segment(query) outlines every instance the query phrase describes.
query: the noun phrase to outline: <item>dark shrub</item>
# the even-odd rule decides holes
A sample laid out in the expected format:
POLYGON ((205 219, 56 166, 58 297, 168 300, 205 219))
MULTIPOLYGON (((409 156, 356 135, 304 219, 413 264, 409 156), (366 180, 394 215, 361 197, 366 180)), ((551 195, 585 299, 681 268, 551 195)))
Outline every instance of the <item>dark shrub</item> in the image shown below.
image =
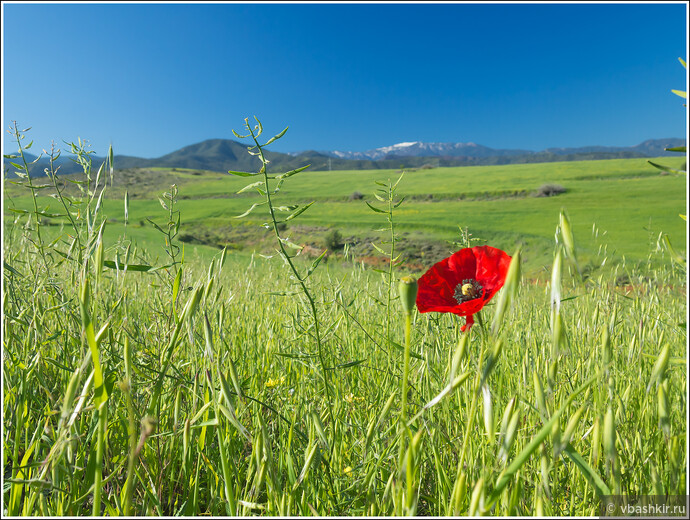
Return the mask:
POLYGON ((359 200, 363 198, 365 196, 357 190, 350 195, 350 200, 359 200))
POLYGON ((567 192, 566 188, 558 184, 545 184, 540 186, 536 192, 535 196, 540 197, 548 197, 557 195, 567 192))
POLYGON ((343 239, 340 233, 336 228, 327 234, 324 240, 325 247, 333 251, 340 249, 344 247, 343 239))

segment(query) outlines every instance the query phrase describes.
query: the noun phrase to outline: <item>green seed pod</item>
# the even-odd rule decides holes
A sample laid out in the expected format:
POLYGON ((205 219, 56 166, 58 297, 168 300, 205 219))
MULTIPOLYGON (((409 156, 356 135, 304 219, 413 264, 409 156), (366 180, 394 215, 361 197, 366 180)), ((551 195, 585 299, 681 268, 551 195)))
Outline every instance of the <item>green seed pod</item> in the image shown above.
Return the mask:
POLYGON ((609 406, 605 415, 603 431, 603 439, 604 451, 608 459, 612 461, 616 458, 616 450, 615 445, 616 435, 615 426, 612 408, 609 406))
POLYGON ((486 384, 482 386, 483 402, 483 410, 485 430, 487 434, 487 442, 492 444, 495 431, 491 395, 490 390, 486 384))
POLYGON ((389 398, 383 408, 379 416, 377 423, 379 426, 384 421, 390 411, 391 408, 398 395, 397 393, 393 393, 389 398))
POLYGON ((189 443, 191 428, 191 423, 189 418, 187 418, 184 423, 183 436, 183 459, 186 460, 188 452, 189 447, 189 443))
POLYGON ((540 460, 540 472, 542 485, 547 491, 549 488, 549 462, 547 454, 546 446, 542 445, 540 460))
POLYGON ((565 249, 566 255, 570 258, 576 261, 575 246, 574 239, 570 223, 568 218, 563 209, 560 213, 559 224, 560 233, 565 249))
POLYGON ((592 442, 592 457, 595 465, 597 465, 599 461, 600 436, 601 434, 601 421, 599 416, 595 420, 593 427, 592 442))
POLYGON ((70 416, 72 409, 72 407, 76 393, 77 387, 80 377, 81 369, 77 368, 72 375, 68 384, 64 399, 59 422, 59 429, 66 423, 70 416))
POLYGON ((537 407, 542 414, 544 418, 548 418, 549 416, 548 410, 546 406, 545 397, 543 391, 543 387, 536 369, 533 373, 533 380, 534 384, 537 407))
POLYGON ((512 257, 506 276, 504 286, 500 293, 491 327, 492 333, 496 333, 511 302, 516 299, 521 277, 521 251, 519 248, 512 257))
POLYGON ((508 403, 504 411, 501 424, 501 429, 500 431, 502 437, 506 435, 508 425, 512 416, 516 401, 516 397, 513 397, 508 403))
POLYGON ((659 424, 662 430, 667 437, 670 436, 670 423, 669 412, 668 389, 668 380, 664 380, 664 382, 658 386, 658 408, 659 424))
POLYGON ((511 448, 516 436, 518 423, 520 415, 520 412, 518 408, 512 416, 510 420, 506 429, 506 434, 503 440, 503 444, 499 453, 499 457, 505 460, 511 448))
POLYGON ((668 365, 670 353, 670 344, 666 343, 662 349, 653 368, 649 383, 647 387, 647 391, 648 393, 654 383, 660 381, 664 378, 666 370, 668 365))
POLYGON ((415 306, 418 288, 417 280, 411 276, 405 276, 400 279, 399 286, 399 291, 401 303, 405 314, 411 314, 415 306))
POLYGON ((187 319, 191 319, 196 310, 201 299, 202 293, 202 288, 197 288, 193 294, 189 299, 183 310, 182 315, 183 320, 187 319))
POLYGON ((535 515, 538 517, 545 517, 543 503, 543 499, 541 495, 540 495, 536 497, 535 506, 535 515))
POLYGON ((468 515, 471 517, 477 516, 478 509, 483 506, 484 492, 484 479, 480 478, 477 482, 475 486, 471 497, 469 510, 468 515))
POLYGON ((604 366, 608 365, 612 358, 611 346, 610 335, 608 328, 605 328, 602 337, 602 361, 604 366))
POLYGON ((556 378, 558 370, 558 366, 559 362, 558 358, 556 358, 551 362, 549 363, 548 376, 548 383, 551 388, 555 388, 556 384, 556 378))
POLYGON ((562 437, 562 443, 565 447, 571 440, 576 428, 583 413, 585 409, 583 404, 573 415, 568 422, 565 429, 564 433, 562 437))
POLYGON ((208 299, 214 284, 214 277, 212 277, 208 280, 204 293, 204 300, 207 301, 208 299))
POLYGON ((452 494, 453 508, 452 512, 453 516, 459 516, 461 513, 461 507, 464 501, 466 495, 467 489, 467 480, 466 475, 463 471, 455 482, 452 494))

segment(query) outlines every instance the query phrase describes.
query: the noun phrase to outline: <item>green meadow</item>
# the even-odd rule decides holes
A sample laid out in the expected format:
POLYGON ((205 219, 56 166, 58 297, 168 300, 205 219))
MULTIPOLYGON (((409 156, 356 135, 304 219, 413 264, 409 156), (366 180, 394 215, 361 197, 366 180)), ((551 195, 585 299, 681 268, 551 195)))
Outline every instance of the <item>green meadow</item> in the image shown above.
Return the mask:
MULTIPOLYGON (((373 195, 376 181, 396 180, 404 174, 396 192, 406 199, 395 214, 399 229, 408 233, 409 244, 400 245, 412 251, 422 243, 434 242, 436 257, 419 259, 426 266, 451 252, 462 228, 467 228, 473 236, 508 250, 517 243, 525 243, 527 267, 535 273, 549 261, 555 228, 554 217, 563 208, 568 212, 584 256, 593 257, 603 243, 612 259, 645 260, 661 232, 666 233, 676 248, 685 249, 685 225, 678 216, 685 208, 686 177, 662 174, 643 159, 611 160, 515 165, 424 169, 408 171, 303 171, 280 189, 280 204, 314 203, 287 232, 303 243, 322 248, 325 231, 335 229, 345 236, 365 242, 377 241, 381 226, 380 216, 368 209, 366 202, 377 202, 373 195), (554 196, 536 197, 540 187, 550 184, 560 185, 566 192, 554 196)), ((121 232, 117 224, 124 221, 124 191, 130 193, 128 232, 141 241, 141 246, 152 250, 157 247, 158 236, 146 218, 157 221, 164 213, 157 198, 173 184, 179 187, 179 209, 182 216, 181 235, 206 236, 197 246, 221 247, 227 245, 235 251, 272 250, 262 240, 267 234, 260 225, 267 220, 266 208, 260 208, 243 219, 235 219, 261 198, 251 192, 236 194, 248 183, 242 178, 215 172, 154 168, 133 173, 115 172, 115 187, 105 195, 104 212, 114 224, 107 226, 106 236, 114 238, 121 232)), ((31 198, 11 185, 5 207, 27 208, 31 198)), ((43 196, 38 198, 40 207, 50 213, 58 206, 55 200, 43 196)), ((677 158, 662 158, 654 160, 678 168, 683 160, 677 158)))
MULTIPOLYGON (((642 159, 392 171, 298 172, 276 189, 277 179, 261 174, 245 178, 214 172, 160 169, 105 172, 97 181, 96 164, 74 183, 41 178, 4 183, 3 349, 3 514, 11 516, 143 515, 282 516, 599 516, 611 495, 686 495, 687 483, 687 285, 685 229, 687 176, 661 173, 642 159), (461 247, 485 244, 498 247, 513 257, 502 290, 476 314, 477 323, 462 333, 465 317, 403 309, 399 280, 412 272, 417 276, 461 247), (537 197, 545 185, 559 185, 561 193, 537 197), (265 201, 244 218, 234 218, 265 201)), ((683 159, 663 158, 657 161, 678 168, 683 159)))

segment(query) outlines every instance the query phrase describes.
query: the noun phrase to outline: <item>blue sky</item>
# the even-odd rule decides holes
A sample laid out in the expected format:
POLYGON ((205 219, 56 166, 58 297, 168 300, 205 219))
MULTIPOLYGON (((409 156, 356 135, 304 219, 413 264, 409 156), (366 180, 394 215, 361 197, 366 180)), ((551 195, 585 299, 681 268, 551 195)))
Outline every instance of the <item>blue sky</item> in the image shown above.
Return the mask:
MULTIPOLYGON (((57 142, 87 138, 100 156, 111 142, 116 154, 156 157, 209 138, 234 138, 230 129, 241 131, 244 117, 259 116, 267 133, 276 133, 289 125, 291 130, 270 149, 285 152, 309 149, 360 151, 405 141, 474 142, 496 148, 538 149, 593 145, 628 146, 650 138, 685 137, 686 111, 671 89, 686 90, 686 72, 676 58, 687 58, 686 7, 684 3, 612 4, 201 4, 24 4, 4 2, 3 6, 3 125, 32 126, 29 136, 39 150, 57 142)), ((5 136, 5 149, 15 147, 5 136)))

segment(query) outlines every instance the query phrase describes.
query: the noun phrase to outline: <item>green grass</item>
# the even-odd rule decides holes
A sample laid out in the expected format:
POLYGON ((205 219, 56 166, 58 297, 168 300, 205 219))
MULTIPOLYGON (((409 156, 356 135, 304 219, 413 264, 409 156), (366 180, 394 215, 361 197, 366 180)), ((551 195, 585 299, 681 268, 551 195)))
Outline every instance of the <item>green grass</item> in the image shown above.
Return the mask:
MULTIPOLYGON (((464 334, 459 331, 465 320, 449 314, 411 314, 408 394, 402 400, 406 324, 397 298, 390 291, 409 268, 393 266, 393 279, 351 256, 331 256, 314 271, 302 291, 281 257, 186 245, 184 263, 172 263, 164 251, 163 235, 146 222, 147 217, 164 227, 168 214, 156 199, 132 198, 127 229, 117 183, 100 209, 82 203, 74 228, 56 218, 38 222, 30 212, 5 223, 3 286, 3 515, 272 515, 473 515, 597 516, 602 494, 655 495, 686 494, 687 438, 686 270, 654 248, 659 230, 668 233, 677 249, 685 249, 682 221, 685 177, 649 175, 642 160, 437 170, 410 172, 398 186, 398 195, 432 193, 440 202, 408 200, 393 212, 401 249, 407 239, 457 240, 458 224, 513 254, 521 244, 524 276, 509 275, 505 289, 480 312, 484 318, 464 334), (584 279, 577 276, 564 224, 559 229, 565 248, 554 247, 561 206, 568 212, 584 279), (545 183, 561 183, 569 191, 553 198, 504 197, 506 190, 533 190, 545 183), (168 265, 167 269, 114 271, 103 262, 126 258, 129 247, 129 264, 168 265), (617 260, 609 269, 596 269, 607 257, 617 260), (564 250, 563 269, 552 267, 564 250), (474 200, 451 200, 463 192, 474 200), (409 439, 400 416, 408 417, 409 439), (102 241, 98 225, 107 220, 102 241), (601 231, 592 238, 592 223, 601 231)), ((386 172, 313 173, 287 181, 276 203, 318 199, 285 233, 322 225, 371 235, 388 225, 385 215, 370 211, 362 201, 345 201, 352 190, 370 194, 386 172)), ((219 228, 259 198, 208 198, 240 189, 244 182, 173 172, 180 180, 180 194, 206 197, 179 200, 183 233, 219 228)), ((5 206, 33 210, 33 200, 12 188, 5 206)), ((302 274, 313 262, 304 255, 292 259, 302 274)), ((38 197, 38 207, 58 212, 54 199, 38 197)), ((268 247, 269 235, 256 245, 268 247)))
MULTIPOLYGON (((661 232, 665 232, 678 250, 685 250, 685 226, 677 214, 684 213, 686 178, 675 175, 662 176, 643 159, 616 160, 432 169, 406 172, 397 192, 408 199, 398 211, 397 219, 405 230, 413 234, 410 247, 414 250, 416 236, 441 244, 434 257, 420 259, 423 266, 439 259, 454 248, 448 242, 457 241, 460 227, 467 227, 476 236, 506 249, 518 241, 526 245, 526 262, 531 272, 536 272, 549 262, 554 227, 552 216, 564 207, 571 217, 584 254, 592 257, 600 245, 592 230, 605 237, 611 259, 644 260, 661 232), (568 192, 552 197, 531 196, 542 184, 560 183, 568 192)), ((130 200, 129 220, 132 233, 143 241, 142 247, 155 243, 156 233, 146 220, 159 218, 162 213, 157 197, 174 181, 181 188, 179 206, 183 216, 181 232, 188 235, 209 235, 216 244, 239 242, 238 248, 261 250, 262 224, 268 218, 263 206, 243 220, 233 219, 260 198, 256 193, 235 194, 249 182, 241 178, 209 172, 151 169, 147 174, 147 183, 142 190, 141 173, 120 179, 104 204, 108 217, 121 222, 124 217, 122 198, 125 189, 138 196, 130 200), (251 224, 248 234, 254 241, 233 237, 232 228, 243 228, 251 224)), ((338 228, 343 234, 360 237, 367 243, 376 237, 381 220, 367 208, 364 201, 375 201, 372 194, 375 180, 397 179, 399 171, 312 172, 308 170, 290 179, 282 189, 279 198, 282 204, 317 201, 300 219, 293 235, 319 248, 322 241, 314 239, 313 229, 301 230, 300 226, 338 228), (365 195, 362 200, 349 200, 354 191, 365 195)), ((30 199, 15 187, 10 187, 11 202, 6 199, 6 207, 30 208, 30 199)), ((40 207, 56 208, 56 201, 39 196, 40 207)), ((681 160, 665 158, 666 163, 678 166, 681 160)))
MULTIPOLYGON (((397 480, 396 441, 397 396, 387 417, 378 421, 387 399, 398 395, 403 355, 380 335, 385 318, 385 286, 376 272, 329 262, 312 281, 320 314, 327 330, 328 365, 333 367, 334 417, 329 417, 318 366, 299 298, 274 295, 293 291, 279 259, 246 261, 228 256, 225 265, 212 274, 216 284, 184 326, 163 385, 161 402, 153 414, 158 423, 136 460, 132 511, 137 514, 226 514, 225 485, 233 494, 238 512, 311 515, 310 504, 320 515, 390 515, 395 510, 391 492, 384 492, 390 477, 397 480), (237 422, 248 431, 248 440, 227 416, 203 406, 222 390, 215 367, 224 375, 237 422), (299 474, 313 445, 322 451, 298 485, 299 474), (310 413, 320 414, 326 431, 324 447, 310 413), (209 350, 204 341, 204 316, 208 317, 213 340, 209 350), (229 362, 233 360, 242 399, 233 385, 229 362), (224 476, 219 441, 231 466, 224 476)), ((470 492, 481 477, 488 497, 502 470, 529 444, 546 420, 535 400, 534 376, 542 383, 547 412, 554 414, 581 383, 593 376, 597 382, 565 408, 559 423, 562 432, 579 406, 586 407, 572 436, 572 447, 609 487, 616 485, 598 436, 607 407, 612 405, 616 423, 616 459, 621 471, 619 486, 624 493, 683 492, 686 483, 685 340, 683 280, 669 266, 651 273, 631 273, 632 293, 605 279, 593 279, 585 286, 565 282, 562 307, 566 339, 552 382, 549 378, 552 363, 548 288, 525 284, 502 326, 503 351, 489 379, 496 436, 487 438, 480 404, 477 408, 476 429, 465 431, 473 388, 471 377, 413 423, 413 431, 421 431, 417 514, 446 515, 456 475, 460 445, 468 434, 468 457, 462 473, 469 487, 458 508, 467 511, 470 492), (656 359, 664 344, 670 345, 670 362, 663 376, 669 382, 669 435, 659 425, 656 385, 646 391, 656 359), (500 459, 500 423, 504 408, 514 396, 520 417, 507 461, 500 459), (603 373, 602 333, 608 329, 611 335, 612 362, 608 379, 603 373)), ((69 381, 86 355, 69 265, 53 266, 51 279, 33 265, 38 261, 27 243, 19 239, 6 244, 6 261, 23 276, 5 274, 4 467, 14 475, 5 491, 5 504, 17 492, 13 514, 78 515, 91 512, 91 457, 95 438, 88 363, 77 377, 76 395, 85 394, 85 402, 67 433, 71 443, 63 454, 51 453, 59 441, 59 419, 69 381), (41 461, 50 460, 46 475, 41 461)), ((93 294, 95 330, 109 323, 99 349, 109 396, 102 497, 104 514, 117 513, 125 483, 128 442, 126 393, 117 385, 125 379, 124 344, 126 337, 132 349, 132 395, 137 426, 145 415, 174 325, 171 290, 164 275, 131 272, 119 279, 108 269, 93 294)), ((553 457, 554 438, 548 437, 538 452, 527 459, 499 497, 494 514, 598 515, 597 491, 567 456, 553 457), (546 458, 547 475, 542 476, 539 452, 546 458), (515 503, 510 499, 519 484, 522 488, 515 503)), ((447 385, 450 361, 458 341, 460 320, 451 315, 415 315, 412 332, 409 413, 413 417, 447 385)), ((186 266, 176 306, 179 314, 194 285, 206 286, 207 270, 201 262, 186 266)), ((493 341, 476 330, 457 371, 474 373, 480 350, 493 341)), ((402 344, 402 317, 396 318, 392 340, 402 344)), ((484 311, 489 322, 494 305, 484 311)))

